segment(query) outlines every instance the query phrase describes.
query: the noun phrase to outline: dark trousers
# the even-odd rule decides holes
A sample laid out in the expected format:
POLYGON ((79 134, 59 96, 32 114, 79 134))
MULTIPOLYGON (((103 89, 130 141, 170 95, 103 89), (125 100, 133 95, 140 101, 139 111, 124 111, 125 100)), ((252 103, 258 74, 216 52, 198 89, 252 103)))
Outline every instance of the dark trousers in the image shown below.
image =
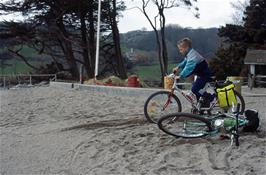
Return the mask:
POLYGON ((200 94, 199 91, 204 88, 204 87, 208 81, 209 79, 210 78, 198 77, 197 78, 195 82, 194 82, 192 87, 192 91, 196 96, 198 101, 200 97, 204 95, 202 94, 200 94))
POLYGON ((197 65, 195 69, 192 73, 193 74, 197 75, 197 79, 196 80, 193 84, 192 89, 192 91, 196 96, 198 100, 202 96, 209 98, 210 94, 208 93, 201 94, 198 92, 202 89, 203 89, 207 82, 210 82, 211 80, 212 73, 211 72, 206 61, 202 61, 201 63, 197 65))
POLYGON ((211 99, 213 98, 212 95, 206 92, 205 92, 202 94, 199 93, 200 90, 203 89, 207 82, 210 82, 211 80, 208 76, 207 78, 205 77, 197 77, 196 81, 193 83, 192 87, 192 91, 196 96, 198 101, 201 96, 207 98, 207 99, 211 99))

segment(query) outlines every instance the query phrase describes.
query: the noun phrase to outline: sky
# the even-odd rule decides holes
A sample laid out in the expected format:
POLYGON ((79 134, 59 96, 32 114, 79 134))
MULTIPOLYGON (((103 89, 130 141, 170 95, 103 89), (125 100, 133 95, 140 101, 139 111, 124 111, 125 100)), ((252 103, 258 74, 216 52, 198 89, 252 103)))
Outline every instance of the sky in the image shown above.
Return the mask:
MULTIPOLYGON (((245 0, 198 0, 198 2, 193 4, 199 8, 200 17, 199 19, 195 18, 191 10, 184 8, 179 7, 166 10, 165 12, 166 20, 166 24, 177 24, 183 27, 202 28, 219 27, 224 25, 228 23, 232 23, 232 15, 234 11, 230 3, 232 2, 234 3, 238 1, 242 2, 245 0)), ((127 10, 122 13, 123 17, 120 17, 119 22, 119 32, 124 33, 133 30, 139 30, 145 28, 148 30, 152 30, 148 21, 145 17, 140 11, 139 9, 135 8, 132 9, 132 7, 137 6, 141 6, 141 0, 123 0, 126 2, 127 10)), ((148 11, 151 15, 155 16, 156 8, 153 6, 148 9, 148 11)))
MULTIPOLYGON (((227 23, 232 23, 232 15, 234 11, 230 3, 234 3, 238 1, 243 2, 246 0, 197 0, 198 2, 193 4, 199 8, 200 17, 199 19, 195 18, 191 10, 184 8, 179 7, 166 10, 165 12, 166 20, 166 24, 177 24, 183 27, 199 28, 203 28, 218 27, 225 25, 227 23)), ((152 29, 148 21, 145 17, 140 11, 139 9, 135 8, 132 9, 132 7, 140 6, 142 5, 141 0, 124 0, 128 9, 121 13, 123 14, 119 19, 119 29, 120 33, 125 33, 129 31, 136 30, 140 30, 144 28, 148 30, 152 30, 152 29)), ((23 19, 19 15, 15 14, 8 16, 0 16, 0 21, 7 19, 18 19, 16 20, 23 19)), ((154 17, 157 12, 155 6, 149 6, 148 11, 152 18, 154 17)), ((2 2, 7 1, 5 0, 1 0, 2 2)))

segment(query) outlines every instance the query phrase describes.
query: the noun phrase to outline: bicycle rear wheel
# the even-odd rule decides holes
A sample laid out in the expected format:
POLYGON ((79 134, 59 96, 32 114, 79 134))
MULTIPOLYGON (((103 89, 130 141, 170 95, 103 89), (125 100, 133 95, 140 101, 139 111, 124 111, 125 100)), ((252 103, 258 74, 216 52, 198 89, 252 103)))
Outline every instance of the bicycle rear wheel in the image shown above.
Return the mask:
POLYGON ((168 134, 176 137, 191 138, 196 138, 206 136, 211 130, 211 123, 208 119, 204 118, 199 115, 192 114, 186 113, 174 113, 161 117, 158 121, 158 127, 163 131, 168 134))
POLYGON ((146 101, 144 107, 144 113, 147 120, 151 123, 157 123, 158 119, 162 116, 167 114, 177 112, 181 112, 182 108, 181 109, 181 104, 179 98, 174 94, 172 94, 168 91, 160 91, 151 95, 146 101))

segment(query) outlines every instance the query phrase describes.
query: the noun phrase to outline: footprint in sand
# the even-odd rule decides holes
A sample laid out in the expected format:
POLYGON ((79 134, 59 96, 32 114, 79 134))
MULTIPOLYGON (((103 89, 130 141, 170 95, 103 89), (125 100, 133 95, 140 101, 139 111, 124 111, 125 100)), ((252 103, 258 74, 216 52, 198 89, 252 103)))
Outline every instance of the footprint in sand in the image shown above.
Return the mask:
POLYGON ((230 154, 230 150, 223 150, 220 148, 219 147, 217 151, 216 148, 218 148, 211 145, 206 145, 206 148, 208 153, 208 157, 209 161, 212 166, 211 167, 215 170, 225 170, 229 169, 229 165, 228 158, 230 154))

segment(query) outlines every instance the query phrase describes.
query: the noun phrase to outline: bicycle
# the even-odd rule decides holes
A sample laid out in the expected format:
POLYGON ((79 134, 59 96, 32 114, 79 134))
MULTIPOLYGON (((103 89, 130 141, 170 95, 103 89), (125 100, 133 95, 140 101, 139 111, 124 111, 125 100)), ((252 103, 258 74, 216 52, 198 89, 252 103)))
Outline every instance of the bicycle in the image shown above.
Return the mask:
MULTIPOLYGON (((163 115, 176 112, 181 112, 182 110, 182 106, 179 98, 175 95, 175 91, 185 97, 185 98, 191 105, 191 112, 197 114, 202 114, 206 111, 209 114, 216 109, 224 111, 230 111, 230 107, 226 108, 221 108, 219 107, 217 95, 215 89, 217 88, 221 88, 233 83, 233 84, 238 83, 237 81, 233 82, 227 81, 222 83, 218 81, 214 82, 208 82, 203 89, 205 92, 208 88, 209 89, 215 93, 216 97, 214 101, 210 106, 211 107, 202 107, 203 98, 201 97, 198 101, 195 96, 196 95, 191 96, 187 95, 187 91, 181 90, 183 89, 178 88, 177 81, 175 81, 175 80, 177 76, 173 73, 168 76, 174 79, 174 82, 170 91, 168 90, 164 90, 156 92, 149 96, 144 105, 144 113, 147 120, 151 123, 157 123, 158 119, 163 115)), ((240 103, 240 112, 242 115, 245 109, 245 103, 243 98, 240 93, 234 90, 235 95, 237 100, 237 103, 240 103)))
POLYGON ((175 113, 163 116, 159 119, 157 124, 160 129, 166 133, 175 137, 190 138, 196 138, 208 136, 212 136, 216 135, 221 132, 223 132, 230 135, 231 141, 231 146, 235 140, 236 146, 239 146, 239 128, 242 128, 247 131, 251 132, 256 131, 259 126, 259 121, 258 114, 255 110, 253 113, 255 115, 243 116, 245 115, 240 115, 239 110, 239 103, 237 111, 233 113, 220 113, 216 115, 212 116, 206 116, 188 113, 175 113))

